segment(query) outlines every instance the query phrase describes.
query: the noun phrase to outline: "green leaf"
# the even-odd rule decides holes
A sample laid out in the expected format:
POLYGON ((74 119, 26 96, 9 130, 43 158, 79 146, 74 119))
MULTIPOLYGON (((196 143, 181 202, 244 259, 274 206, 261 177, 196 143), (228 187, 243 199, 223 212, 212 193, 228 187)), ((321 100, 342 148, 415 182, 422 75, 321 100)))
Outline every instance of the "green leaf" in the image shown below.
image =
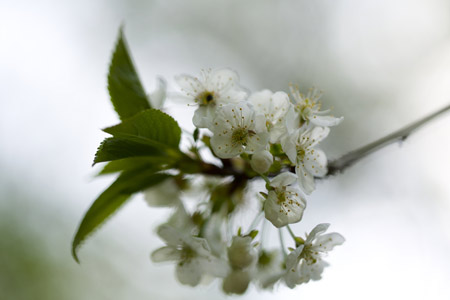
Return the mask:
POLYGON ((133 170, 144 169, 158 171, 165 169, 175 161, 174 159, 166 156, 143 156, 141 157, 131 157, 117 160, 109 162, 100 172, 99 175, 103 175, 108 174, 125 171, 129 171, 133 170))
POLYGON ((165 174, 154 173, 154 170, 146 170, 142 170, 125 172, 120 175, 115 182, 102 193, 95 201, 85 215, 77 231, 72 244, 72 254, 75 260, 79 262, 77 251, 82 242, 97 228, 129 199, 132 194, 158 184, 167 179, 171 175, 165 174))
POLYGON ((111 161, 130 157, 149 156, 163 156, 164 152, 155 147, 144 144, 138 143, 125 139, 118 138, 112 137, 114 138, 106 138, 100 145, 96 153, 94 160, 94 164, 101 162, 111 161))
POLYGON ((130 55, 126 41, 121 27, 111 62, 108 75, 108 88, 112 103, 116 111, 122 120, 126 119, 143 110, 150 108, 150 105, 144 89, 140 81, 130 55))
POLYGON ((117 125, 104 129, 104 131, 116 137, 156 147, 171 148, 178 148, 181 136, 181 130, 176 121, 170 116, 159 110, 153 109, 149 109, 139 113, 117 125))

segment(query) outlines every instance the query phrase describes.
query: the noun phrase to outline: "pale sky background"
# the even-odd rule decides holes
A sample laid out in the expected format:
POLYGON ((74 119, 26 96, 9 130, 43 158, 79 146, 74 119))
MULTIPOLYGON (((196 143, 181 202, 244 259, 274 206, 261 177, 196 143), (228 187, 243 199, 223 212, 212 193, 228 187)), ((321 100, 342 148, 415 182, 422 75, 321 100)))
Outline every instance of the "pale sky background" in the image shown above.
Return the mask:
MULTIPOLYGON (((197 74, 201 68, 229 67, 238 71, 243 85, 254 91, 259 89, 286 90, 291 81, 306 89, 313 85, 324 91, 323 105, 333 108, 334 114, 345 116, 344 122, 332 131, 322 148, 333 158, 391 132, 450 103, 450 2, 442 0, 320 1, 199 1, 7 1, 0 2, 0 222, 0 235, 0 287, 10 287, 5 296, 27 300, 27 290, 38 299, 225 299, 217 283, 192 289, 179 284, 174 277, 174 265, 156 265, 149 260, 149 253, 163 244, 152 230, 168 216, 168 211, 148 208, 140 197, 136 197, 90 239, 80 251, 81 267, 70 256, 71 239, 84 213, 98 194, 112 181, 112 177, 95 179, 91 163, 98 144, 106 135, 99 129, 119 122, 108 99, 106 87, 107 68, 119 26, 124 22, 126 35, 141 78, 148 92, 156 86, 156 76, 164 76, 174 92, 173 77, 180 73, 197 74)), ((360 162, 343 174, 320 183, 308 202, 303 221, 292 228, 299 233, 310 231, 317 223, 330 222, 332 230, 342 233, 348 241, 329 255, 330 267, 325 270, 322 280, 290 289, 281 286, 273 293, 250 289, 243 299, 450 299, 450 130, 450 117, 449 113, 424 127, 400 146, 393 145, 360 162)), ((180 103, 170 102, 168 111, 188 130, 193 112, 180 103)))

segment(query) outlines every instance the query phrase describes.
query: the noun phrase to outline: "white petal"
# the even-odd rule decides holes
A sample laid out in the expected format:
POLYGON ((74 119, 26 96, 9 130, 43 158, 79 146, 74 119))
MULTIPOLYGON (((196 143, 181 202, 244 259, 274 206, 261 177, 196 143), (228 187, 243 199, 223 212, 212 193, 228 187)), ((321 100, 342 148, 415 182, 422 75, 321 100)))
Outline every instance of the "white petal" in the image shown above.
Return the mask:
POLYGON ((211 124, 211 115, 209 112, 211 109, 211 105, 207 105, 209 106, 202 106, 198 107, 194 114, 192 121, 194 125, 198 128, 209 128, 211 124))
POLYGON ((254 128, 256 132, 265 132, 267 131, 266 122, 266 118, 264 115, 260 114, 255 114, 254 118, 254 128))
POLYGON ((231 138, 231 133, 228 133, 228 134, 220 136, 218 134, 213 136, 211 139, 211 145, 215 155, 221 158, 231 158, 236 156, 240 154, 244 151, 244 149, 243 145, 239 144, 235 144, 233 145, 231 138))
POLYGON ((310 194, 314 191, 315 187, 314 179, 313 175, 308 172, 304 167, 300 165, 301 163, 300 161, 300 164, 296 166, 296 173, 298 178, 298 182, 300 187, 302 191, 309 195, 310 194))
POLYGON ((317 149, 313 149, 308 152, 307 152, 303 161, 305 166, 306 170, 312 174, 317 177, 321 177, 325 175, 327 172, 327 159, 325 153, 321 150, 317 149))
POLYGON ((288 112, 291 105, 288 95, 285 92, 279 91, 275 93, 274 93, 272 97, 271 96, 272 104, 272 110, 273 117, 272 122, 276 123, 277 122, 281 119, 285 117, 285 116, 288 112))
POLYGON ((248 100, 253 106, 256 112, 264 115, 268 113, 269 113, 270 101, 271 97, 273 93, 269 90, 264 90, 252 94, 249 98, 248 100))
POLYGON ((330 131, 331 130, 327 127, 314 127, 311 132, 309 136, 310 144, 309 142, 309 147, 313 147, 323 140, 327 137, 330 131))
POLYGON ((156 250, 151 254, 151 258, 153 262, 176 261, 177 261, 181 258, 181 254, 179 250, 173 247, 163 247, 156 250))
POLYGON ((290 160, 293 164, 296 164, 297 160, 297 153, 296 146, 292 139, 293 139, 293 136, 288 135, 284 135, 280 140, 283 151, 284 151, 290 160))
POLYGON ((184 242, 185 238, 183 234, 177 229, 165 224, 162 225, 158 227, 157 234, 170 246, 175 246, 182 245, 184 242))
POLYGON ((250 137, 248 137, 247 145, 245 149, 245 152, 249 153, 253 153, 260 150, 265 149, 268 143, 269 139, 269 134, 266 132, 261 132, 263 133, 256 134, 250 137))
POLYGON ((284 123, 276 123, 275 125, 271 127, 269 134, 270 134, 270 143, 274 144, 279 143, 280 139, 283 135, 287 134, 287 129, 284 123))
POLYGON ((310 121, 315 125, 320 126, 330 127, 338 125, 343 119, 343 117, 338 118, 336 117, 328 116, 314 115, 310 117, 310 121))
POLYGON ((224 277, 229 273, 230 269, 228 263, 225 261, 212 256, 209 256, 206 258, 199 259, 199 263, 200 263, 205 273, 209 274, 215 277, 223 278, 224 277))
POLYGON ((314 245, 318 251, 324 252, 331 251, 335 246, 343 244, 345 242, 345 238, 341 235, 338 233, 330 233, 322 235, 318 237, 317 237, 314 243, 314 245))
POLYGON ((176 269, 176 273, 177 277, 180 282, 181 283, 186 285, 195 286, 199 283, 203 274, 203 270, 202 270, 200 265, 197 260, 198 259, 191 259, 190 261, 186 262, 181 262, 177 265, 176 269))
POLYGON ((314 227, 313 229, 307 237, 305 243, 309 244, 313 243, 312 242, 316 237, 317 236, 326 231, 330 225, 331 224, 325 223, 321 223, 314 227))
POLYGON ((295 111, 293 107, 291 107, 288 111, 285 117, 285 125, 288 133, 291 134, 293 133, 299 128, 300 124, 300 117, 298 113, 296 112, 295 111))
POLYGON ((196 78, 192 76, 183 74, 178 76, 177 77, 176 75, 175 80, 182 90, 189 96, 193 98, 194 98, 198 95, 197 94, 204 90, 204 87, 202 83, 196 78))
POLYGON ((328 264, 326 262, 319 258, 316 263, 309 265, 305 263, 302 266, 300 270, 304 275, 305 278, 303 282, 305 283, 309 281, 310 279, 313 280, 320 280, 324 269, 328 264))
POLYGON ((284 172, 274 177, 271 181, 270 186, 274 187, 278 187, 285 186, 292 184, 297 180, 297 176, 294 174, 290 172, 284 172))
POLYGON ((210 255, 210 249, 206 239, 197 237, 190 237, 187 241, 186 239, 186 244, 190 246, 189 247, 199 255, 203 256, 207 256, 210 255))
POLYGON ((207 89, 218 91, 232 87, 238 85, 239 81, 239 77, 237 73, 235 71, 228 69, 219 69, 214 71, 213 71, 210 75, 207 81, 207 89))
POLYGON ((295 264, 295 265, 289 268, 287 268, 286 273, 284 277, 285 282, 288 287, 292 289, 298 284, 300 276, 301 276, 300 271, 300 266, 299 264, 295 264))

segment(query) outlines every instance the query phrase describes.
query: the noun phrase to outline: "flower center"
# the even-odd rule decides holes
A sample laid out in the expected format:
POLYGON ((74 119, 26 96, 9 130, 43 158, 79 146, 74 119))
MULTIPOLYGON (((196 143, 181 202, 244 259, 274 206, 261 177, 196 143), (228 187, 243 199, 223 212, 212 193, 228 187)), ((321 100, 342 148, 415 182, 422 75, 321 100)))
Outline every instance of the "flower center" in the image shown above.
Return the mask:
POLYGON ((200 104, 201 105, 207 105, 214 101, 214 92, 206 91, 205 91, 197 95, 197 100, 200 104))
POLYGON ((184 264, 185 263, 189 263, 196 255, 196 253, 191 247, 187 246, 182 247, 181 256, 179 263, 180 266, 184 264))
POLYGON ((233 144, 240 144, 246 146, 250 132, 247 130, 243 128, 238 128, 234 130, 232 134, 232 140, 233 144))
POLYGON ((297 155, 300 161, 301 159, 301 162, 304 158, 306 153, 305 149, 301 148, 297 151, 297 155))
POLYGON ((313 250, 312 247, 312 245, 305 245, 303 249, 301 255, 300 253, 300 258, 303 258, 306 262, 306 263, 310 265, 316 263, 318 258, 318 252, 313 250))

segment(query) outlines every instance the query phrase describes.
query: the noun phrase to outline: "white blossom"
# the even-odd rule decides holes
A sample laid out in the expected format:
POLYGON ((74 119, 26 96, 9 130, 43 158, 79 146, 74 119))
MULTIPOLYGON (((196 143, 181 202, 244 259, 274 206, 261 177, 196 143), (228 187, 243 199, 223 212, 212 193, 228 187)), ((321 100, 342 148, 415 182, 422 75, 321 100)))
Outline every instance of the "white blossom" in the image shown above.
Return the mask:
POLYGON ((299 284, 306 283, 312 280, 320 280, 324 268, 329 264, 322 260, 322 256, 333 249, 335 246, 343 244, 345 240, 343 236, 338 233, 333 233, 323 234, 328 228, 330 224, 318 224, 306 238, 307 239, 289 254, 286 260, 286 273, 284 277, 286 283, 288 287, 293 288, 299 284))
POLYGON ((253 170, 261 174, 266 173, 269 169, 273 162, 273 156, 269 151, 265 150, 261 150, 253 154, 250 161, 250 164, 253 170))
POLYGON ((270 143, 278 143, 279 139, 286 131, 286 126, 284 121, 285 117, 289 110, 292 105, 287 94, 281 91, 273 93, 269 90, 262 90, 264 91, 257 92, 253 94, 249 97, 248 101, 253 104, 254 108, 257 113, 263 114, 266 118, 266 124, 270 137, 270 143))
POLYGON ((289 186, 297 180, 297 176, 289 172, 285 172, 278 175, 270 181, 270 187, 273 188, 269 190, 267 198, 264 204, 265 217, 276 227, 279 228, 292 223, 296 223, 300 221, 303 215, 303 212, 306 206, 306 200, 301 196, 301 192, 297 187, 289 186))
POLYGON ((329 115, 330 110, 320 110, 322 105, 320 101, 319 101, 322 96, 321 92, 314 88, 310 89, 306 95, 299 92, 298 88, 291 85, 290 87, 294 108, 288 115, 288 128, 299 128, 305 124, 313 123, 312 125, 329 127, 338 125, 343 119, 343 117, 337 118, 333 116, 329 115))
POLYGON ((205 128, 209 126, 214 114, 216 107, 229 103, 236 103, 245 100, 247 94, 242 87, 239 86, 239 78, 237 73, 229 69, 219 69, 214 71, 210 70, 202 70, 202 78, 199 78, 188 75, 180 75, 175 78, 176 81, 188 98, 199 106, 194 114, 193 121, 194 125, 199 128, 205 128))
POLYGON ((329 133, 329 127, 315 127, 311 129, 299 129, 289 136, 287 135, 282 138, 281 143, 283 149, 292 163, 296 165, 295 169, 298 179, 299 186, 306 194, 310 194, 315 188, 314 177, 323 177, 327 172, 327 159, 325 153, 321 150, 314 147, 321 141, 326 138, 329 133))
POLYGON ((264 149, 268 142, 269 137, 265 125, 265 119, 263 115, 258 115, 245 101, 237 104, 227 104, 217 109, 215 118, 209 128, 214 134, 211 140, 211 145, 214 152, 219 158, 232 158, 244 152, 251 153, 264 149))
POLYGON ((207 274, 219 277, 225 277, 228 273, 228 268, 225 263, 211 254, 209 247, 205 239, 192 236, 188 233, 167 225, 161 225, 158 230, 158 234, 168 245, 158 249, 153 252, 151 257, 154 262, 173 261, 177 261, 176 272, 178 280, 183 284, 195 286, 201 281, 203 275, 207 274))

